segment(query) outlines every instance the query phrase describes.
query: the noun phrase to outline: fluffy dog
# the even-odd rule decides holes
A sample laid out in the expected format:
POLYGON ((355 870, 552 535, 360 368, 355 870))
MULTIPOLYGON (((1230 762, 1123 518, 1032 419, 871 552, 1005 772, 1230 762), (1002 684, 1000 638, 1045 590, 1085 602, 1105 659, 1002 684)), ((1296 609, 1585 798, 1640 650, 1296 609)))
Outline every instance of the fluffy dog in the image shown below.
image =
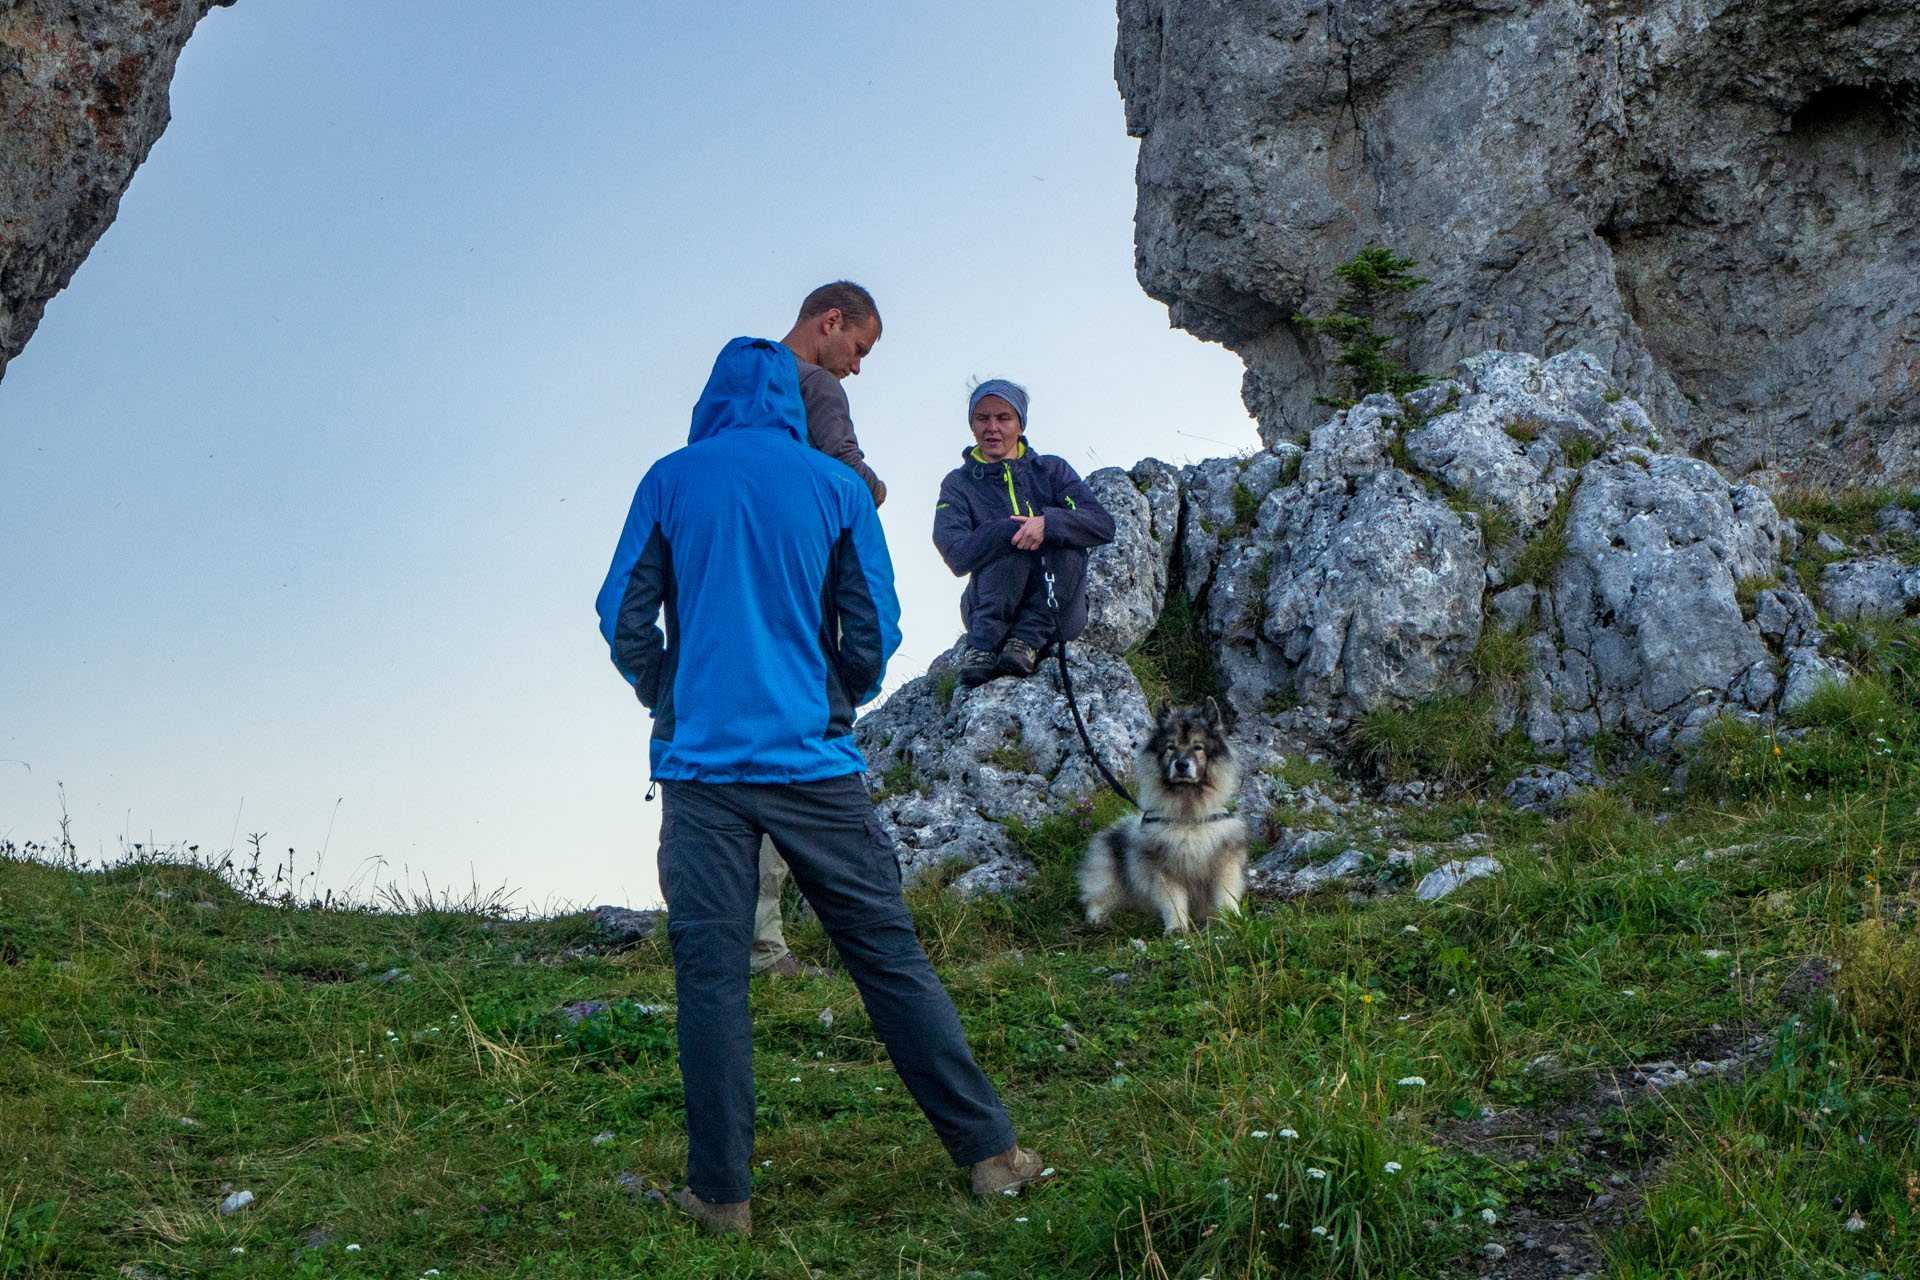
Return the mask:
POLYGON ((1091 840, 1077 875, 1088 922, 1101 925, 1116 909, 1131 908, 1159 914, 1167 933, 1183 932, 1221 912, 1236 910, 1244 891, 1247 838, 1245 823, 1224 811, 1238 787, 1240 772, 1224 736, 1219 708, 1211 698, 1203 708, 1173 708, 1163 702, 1158 710, 1156 728, 1135 763, 1142 810, 1099 832, 1091 840))

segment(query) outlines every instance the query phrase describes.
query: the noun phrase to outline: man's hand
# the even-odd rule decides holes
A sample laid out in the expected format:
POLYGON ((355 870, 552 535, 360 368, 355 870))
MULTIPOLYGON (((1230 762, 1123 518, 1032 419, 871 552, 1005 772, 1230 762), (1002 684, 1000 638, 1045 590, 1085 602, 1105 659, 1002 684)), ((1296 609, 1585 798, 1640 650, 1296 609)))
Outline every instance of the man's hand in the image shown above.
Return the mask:
POLYGON ((1045 523, 1043 516, 1025 517, 1015 516, 1014 519, 1020 522, 1021 528, 1012 536, 1011 543, 1017 549, 1023 551, 1033 551, 1039 549, 1043 542, 1045 523))

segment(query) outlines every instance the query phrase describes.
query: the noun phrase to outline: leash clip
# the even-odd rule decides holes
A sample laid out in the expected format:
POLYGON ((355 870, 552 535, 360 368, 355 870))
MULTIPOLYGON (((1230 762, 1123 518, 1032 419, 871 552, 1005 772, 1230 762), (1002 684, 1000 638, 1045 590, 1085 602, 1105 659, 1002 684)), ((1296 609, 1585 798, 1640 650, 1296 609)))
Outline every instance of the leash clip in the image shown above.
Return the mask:
POLYGON ((1047 594, 1047 603, 1050 609, 1057 613, 1060 611, 1055 592, 1055 575, 1051 569, 1043 570, 1043 577, 1047 594))

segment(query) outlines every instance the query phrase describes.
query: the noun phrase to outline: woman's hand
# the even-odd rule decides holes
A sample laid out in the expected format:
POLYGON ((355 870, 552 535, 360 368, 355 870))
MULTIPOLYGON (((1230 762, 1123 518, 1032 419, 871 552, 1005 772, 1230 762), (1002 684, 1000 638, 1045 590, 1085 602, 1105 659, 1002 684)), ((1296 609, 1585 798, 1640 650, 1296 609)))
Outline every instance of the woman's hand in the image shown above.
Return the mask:
POLYGON ((1012 545, 1017 549, 1023 551, 1033 551, 1039 549, 1043 541, 1046 519, 1042 516, 1025 517, 1015 516, 1022 526, 1011 538, 1012 545))

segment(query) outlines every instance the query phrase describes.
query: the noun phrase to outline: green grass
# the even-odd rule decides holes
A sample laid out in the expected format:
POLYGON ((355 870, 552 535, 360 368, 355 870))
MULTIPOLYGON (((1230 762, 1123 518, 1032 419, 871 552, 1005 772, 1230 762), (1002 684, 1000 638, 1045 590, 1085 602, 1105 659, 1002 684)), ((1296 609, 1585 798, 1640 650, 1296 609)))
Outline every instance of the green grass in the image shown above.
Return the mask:
POLYGON ((1533 584, 1543 589, 1550 589, 1566 551, 1566 531, 1572 504, 1579 485, 1576 481, 1560 494, 1548 516, 1516 558, 1513 570, 1509 577, 1509 585, 1533 584))
POLYGON ((1151 708, 1164 700, 1183 706, 1201 705, 1209 697, 1224 701, 1224 684, 1215 665, 1203 629, 1203 618, 1199 608, 1188 599, 1185 592, 1176 585, 1170 587, 1160 617, 1147 637, 1125 657, 1151 708))
POLYGON ((1525 735, 1515 729, 1503 734, 1494 730, 1490 698, 1481 693, 1472 696, 1444 695, 1412 708, 1381 706, 1364 716, 1355 728, 1352 741, 1355 764, 1362 770, 1379 772, 1390 781, 1402 782, 1417 778, 1433 779, 1453 788, 1489 788, 1505 782, 1534 759, 1525 735))
MULTIPOLYGON (((1086 838, 1123 809, 1108 796, 1009 834, 1038 872, 1017 896, 962 903, 929 881, 909 895, 924 943, 1022 1134, 1058 1172, 1019 1200, 975 1205, 891 1070, 846 976, 753 986, 759 1114, 753 1239, 713 1241, 621 1181, 675 1187, 685 1155, 665 937, 613 956, 586 951, 582 917, 520 922, 494 911, 317 909, 240 893, 207 870, 145 858, 85 871, 0 847, 0 1277, 94 1277, 135 1265, 163 1277, 553 1277, 870 1276, 1471 1276, 1488 1240, 1517 1250, 1521 1212, 1577 1220, 1603 1188, 1634 1208, 1624 1226, 1600 1225, 1601 1272, 1615 1277, 1912 1276, 1920 1214, 1920 769, 1910 692, 1883 672, 1817 698, 1788 737, 1720 735, 1711 769, 1746 785, 1683 795, 1623 786, 1580 796, 1553 822, 1476 798, 1393 814, 1384 840, 1444 840, 1479 831, 1507 873, 1436 904, 1330 895, 1255 908, 1190 939, 1164 940, 1142 915, 1088 929, 1075 911, 1073 868, 1086 838), (1711 1057, 1759 1032, 1771 1038, 1743 1075, 1606 1102, 1594 1093, 1638 1061, 1711 1057), (556 1011, 584 998, 609 1001, 610 1014, 573 1026, 556 1011), (1526 1147, 1474 1139, 1482 1107, 1526 1147), (258 1197, 232 1218, 215 1210, 227 1186, 258 1197)), ((833 964, 817 922, 790 921, 789 938, 804 960, 833 964)))

